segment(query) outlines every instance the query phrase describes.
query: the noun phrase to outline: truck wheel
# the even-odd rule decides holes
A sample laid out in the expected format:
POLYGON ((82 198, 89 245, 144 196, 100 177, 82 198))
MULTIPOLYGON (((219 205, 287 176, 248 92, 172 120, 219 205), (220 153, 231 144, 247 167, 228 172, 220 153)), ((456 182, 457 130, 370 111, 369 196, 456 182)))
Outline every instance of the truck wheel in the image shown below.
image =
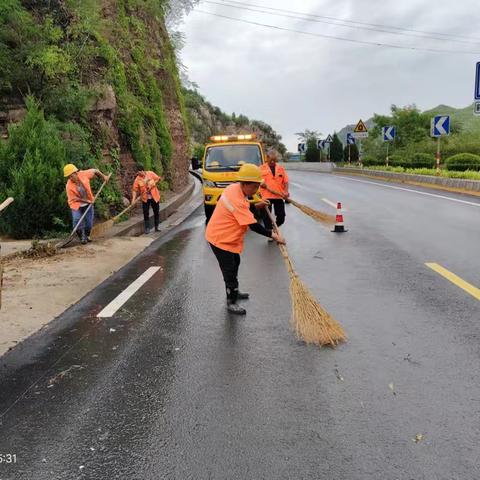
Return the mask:
POLYGON ((206 219, 206 224, 209 221, 214 211, 215 207, 214 205, 210 205, 204 204, 204 207, 206 219))

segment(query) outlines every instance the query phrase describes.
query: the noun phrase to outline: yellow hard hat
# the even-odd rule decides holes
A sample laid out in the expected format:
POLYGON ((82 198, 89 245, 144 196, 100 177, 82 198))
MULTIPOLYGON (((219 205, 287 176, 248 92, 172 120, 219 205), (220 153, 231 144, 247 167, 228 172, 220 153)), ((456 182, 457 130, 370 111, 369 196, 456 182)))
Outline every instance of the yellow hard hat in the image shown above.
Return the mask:
POLYGON ((237 180, 240 181, 245 182, 262 183, 263 181, 261 173, 259 167, 253 164, 246 163, 242 165, 238 172, 237 180))
POLYGON ((68 177, 72 174, 78 171, 78 169, 75 165, 71 164, 68 164, 64 166, 64 177, 68 177))

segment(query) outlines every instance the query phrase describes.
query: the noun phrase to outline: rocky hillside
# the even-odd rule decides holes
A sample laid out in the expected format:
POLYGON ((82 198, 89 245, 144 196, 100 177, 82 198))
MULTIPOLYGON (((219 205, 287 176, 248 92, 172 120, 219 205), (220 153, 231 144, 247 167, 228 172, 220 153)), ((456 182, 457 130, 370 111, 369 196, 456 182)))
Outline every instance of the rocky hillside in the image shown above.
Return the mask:
MULTIPOLYGON (((16 183, 26 155, 33 170, 51 169, 52 173, 47 174, 50 192, 62 201, 63 185, 60 162, 74 162, 80 167, 97 166, 114 174, 114 180, 105 193, 97 211, 106 215, 122 202, 122 196, 128 196, 136 162, 163 175, 166 181, 163 187, 179 191, 188 183, 188 167, 190 155, 187 121, 173 48, 165 26, 164 13, 167 2, 159 0, 91 0, 79 2, 60 0, 2 0, 0 11, 0 133, 4 140, 0 148, 0 194, 16 196, 20 201, 22 186, 16 183), (48 140, 54 139, 58 152, 50 158, 51 148, 45 145, 46 138, 38 135, 40 124, 50 132, 48 140), (27 95, 31 96, 32 120, 22 123, 27 114, 27 95), (33 142, 27 149, 15 144, 22 135, 33 142), (13 128, 21 130, 12 136, 13 128), (61 181, 54 181, 56 174, 61 181)), ((68 208, 59 219, 57 211, 36 233, 40 234, 68 222, 68 208)), ((8 217, 0 226, 4 231, 8 221, 8 217)), ((34 201, 26 198, 25 205, 34 201)))
POLYGON ((286 147, 281 141, 281 136, 269 125, 263 121, 251 120, 243 114, 227 114, 217 107, 208 102, 197 90, 189 89, 184 89, 184 95, 187 114, 189 121, 192 142, 197 156, 200 156, 204 144, 208 142, 209 137, 216 134, 226 134, 255 133, 267 148, 272 147, 276 148, 282 155, 286 153, 286 147))

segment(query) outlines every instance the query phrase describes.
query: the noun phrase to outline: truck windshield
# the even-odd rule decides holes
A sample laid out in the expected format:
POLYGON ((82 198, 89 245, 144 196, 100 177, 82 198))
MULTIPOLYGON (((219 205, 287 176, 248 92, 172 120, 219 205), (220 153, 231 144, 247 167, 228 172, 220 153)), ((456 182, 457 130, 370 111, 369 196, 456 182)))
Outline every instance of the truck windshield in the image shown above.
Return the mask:
POLYGON ((237 170, 245 163, 251 163, 260 166, 262 162, 262 159, 260 149, 258 145, 245 145, 240 144, 236 145, 222 145, 209 147, 206 154, 205 165, 206 170, 225 171, 237 170))

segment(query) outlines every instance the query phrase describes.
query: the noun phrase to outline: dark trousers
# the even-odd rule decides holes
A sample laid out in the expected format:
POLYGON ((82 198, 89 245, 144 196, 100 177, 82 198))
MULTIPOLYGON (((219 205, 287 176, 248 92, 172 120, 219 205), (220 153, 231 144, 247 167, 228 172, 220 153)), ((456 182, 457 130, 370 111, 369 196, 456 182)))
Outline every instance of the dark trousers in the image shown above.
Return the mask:
POLYGON ((154 215, 154 221, 155 229, 157 229, 159 225, 160 222, 159 217, 159 202, 157 202, 153 199, 148 199, 146 203, 142 201, 143 213, 144 217, 145 229, 150 228, 149 215, 150 206, 151 204, 154 215))
POLYGON ((227 296, 227 300, 234 304, 237 301, 239 284, 238 279, 238 271, 240 263, 240 254, 230 252, 219 248, 211 244, 210 244, 219 264, 225 283, 227 296))
MULTIPOLYGON (((271 205, 268 207, 271 212, 273 207, 274 208, 277 226, 281 226, 285 221, 285 203, 283 199, 269 199, 271 205)), ((264 216, 263 220, 265 228, 268 230, 272 230, 273 226, 269 216, 268 216, 267 212, 264 212, 264 216)))

